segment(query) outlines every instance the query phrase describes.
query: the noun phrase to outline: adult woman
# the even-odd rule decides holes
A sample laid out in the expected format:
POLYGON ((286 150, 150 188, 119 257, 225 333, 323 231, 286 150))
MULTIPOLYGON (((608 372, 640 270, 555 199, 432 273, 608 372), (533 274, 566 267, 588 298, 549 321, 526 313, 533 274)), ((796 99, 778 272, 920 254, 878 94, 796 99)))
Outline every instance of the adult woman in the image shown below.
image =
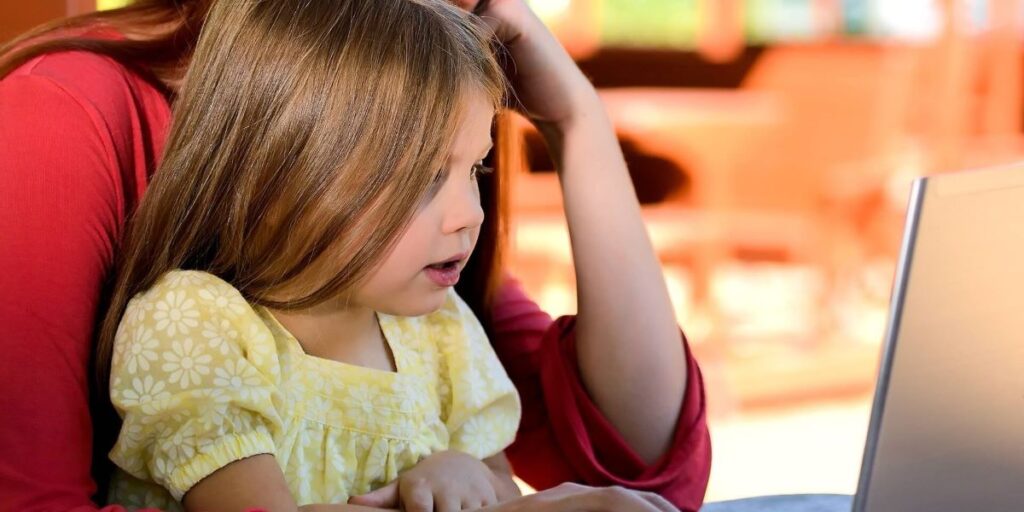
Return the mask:
MULTIPOLYGON (((0 64, 0 193, 5 211, 0 227, 8 246, 0 258, 0 319, 7 328, 0 367, 0 407, 10 418, 0 430, 0 510, 87 510, 95 486, 90 477, 89 353, 96 315, 102 308, 103 285, 125 220, 142 194, 159 157, 169 121, 169 106, 210 2, 201 0, 148 0, 132 8, 73 21, 15 43, 0 64)), ((524 419, 509 455, 517 474, 541 489, 571 480, 597 486, 618 485, 662 494, 682 509, 698 509, 707 480, 710 457, 699 371, 685 350, 610 124, 591 86, 522 0, 495 0, 485 7, 465 0, 464 8, 479 8, 514 58, 516 95, 545 136, 561 171, 579 283, 580 315, 553 322, 509 278, 494 285, 494 258, 477 258, 482 265, 460 291, 488 327, 492 343, 524 399, 524 419)), ((507 506, 533 510, 567 510, 584 505, 596 510, 642 510, 653 505, 639 494, 565 486, 507 506)), ((106 441, 96 445, 102 460, 106 441)))

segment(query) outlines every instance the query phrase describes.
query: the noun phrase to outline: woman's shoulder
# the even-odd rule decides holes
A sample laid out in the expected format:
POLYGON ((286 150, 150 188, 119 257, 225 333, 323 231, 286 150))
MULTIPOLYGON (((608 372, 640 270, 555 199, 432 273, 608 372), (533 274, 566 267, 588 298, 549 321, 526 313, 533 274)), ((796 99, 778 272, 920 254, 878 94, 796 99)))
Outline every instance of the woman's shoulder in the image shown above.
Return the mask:
POLYGON ((104 112, 114 112, 127 106, 126 103, 140 96, 149 96, 157 98, 165 98, 164 93, 139 73, 111 57, 88 51, 73 50, 48 53, 34 58, 24 63, 2 79, 2 81, 28 80, 44 86, 56 88, 81 102, 104 112))
MULTIPOLYGON (((130 152, 130 141, 141 137, 140 141, 147 144, 164 140, 171 116, 169 99, 161 89, 135 71, 111 57, 90 52, 74 50, 49 53, 31 59, 0 79, 0 101, 32 107, 21 111, 28 118, 50 107, 64 112, 67 117, 78 116, 108 144, 113 145, 117 154, 130 152)), ((33 123, 32 119, 23 119, 15 122, 33 123)), ((78 137, 89 137, 88 133, 78 137)))

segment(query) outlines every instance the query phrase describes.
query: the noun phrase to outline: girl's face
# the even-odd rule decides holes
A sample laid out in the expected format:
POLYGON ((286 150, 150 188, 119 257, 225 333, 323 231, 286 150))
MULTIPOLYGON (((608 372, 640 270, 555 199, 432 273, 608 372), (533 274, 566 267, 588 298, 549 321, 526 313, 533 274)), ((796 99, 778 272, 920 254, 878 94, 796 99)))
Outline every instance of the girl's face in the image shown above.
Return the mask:
POLYGON ((454 286, 476 243, 484 217, 476 177, 492 145, 490 130, 494 112, 493 106, 483 94, 475 92, 468 95, 463 118, 447 162, 448 175, 434 184, 429 194, 392 250, 385 259, 354 292, 349 298, 350 304, 365 307, 381 313, 403 316, 417 316, 433 312, 443 305, 448 288, 454 286))

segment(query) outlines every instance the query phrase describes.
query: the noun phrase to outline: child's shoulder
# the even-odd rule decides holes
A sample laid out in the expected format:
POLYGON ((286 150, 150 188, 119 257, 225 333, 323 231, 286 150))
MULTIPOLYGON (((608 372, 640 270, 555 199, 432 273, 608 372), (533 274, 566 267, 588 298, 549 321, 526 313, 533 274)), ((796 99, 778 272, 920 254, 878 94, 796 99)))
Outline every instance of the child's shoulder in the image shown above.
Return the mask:
POLYGON ((176 269, 163 274, 151 287, 135 296, 129 305, 129 309, 139 307, 163 309, 200 308, 240 314, 252 312, 252 308, 237 289, 229 283, 212 274, 201 271, 176 269))

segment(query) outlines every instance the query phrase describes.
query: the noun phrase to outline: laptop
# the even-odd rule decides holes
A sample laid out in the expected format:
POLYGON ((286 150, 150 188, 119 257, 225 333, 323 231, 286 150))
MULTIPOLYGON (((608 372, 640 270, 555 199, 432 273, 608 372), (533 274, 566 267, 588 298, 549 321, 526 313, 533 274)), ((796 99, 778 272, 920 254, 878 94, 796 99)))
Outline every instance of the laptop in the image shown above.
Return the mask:
POLYGON ((918 179, 913 185, 869 430, 853 512, 967 512, 1024 511, 1024 164, 1009 167, 945 174, 918 179))

